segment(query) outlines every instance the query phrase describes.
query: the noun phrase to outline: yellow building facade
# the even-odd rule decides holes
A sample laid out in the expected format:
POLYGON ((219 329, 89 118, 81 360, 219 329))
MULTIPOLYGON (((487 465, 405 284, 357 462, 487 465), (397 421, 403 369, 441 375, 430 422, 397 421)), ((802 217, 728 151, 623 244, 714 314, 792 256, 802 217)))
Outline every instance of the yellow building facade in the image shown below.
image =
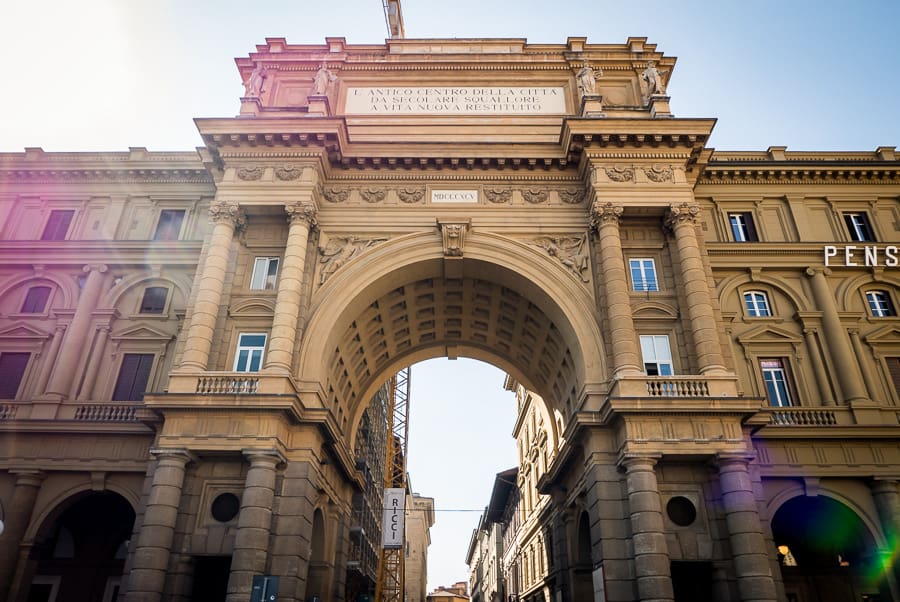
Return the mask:
POLYGON ((547 454, 518 475, 542 497, 531 526, 545 550, 544 570, 529 572, 528 593, 561 600, 770 600, 900 600, 893 560, 900 523, 898 267, 900 164, 892 146, 869 152, 715 152, 708 144, 715 120, 674 117, 665 90, 676 63, 641 37, 618 43, 529 44, 521 39, 392 40, 382 45, 350 45, 342 37, 300 46, 273 37, 236 63, 246 89, 237 118, 196 119, 205 145, 196 152, 47 153, 33 148, 0 156, 0 503, 5 530, 0 537, 0 595, 12 600, 247 600, 258 576, 278 577, 278 600, 345 600, 354 498, 366 485, 354 452, 364 411, 378 389, 398 369, 426 358, 467 356, 497 365, 535 396, 547 454))

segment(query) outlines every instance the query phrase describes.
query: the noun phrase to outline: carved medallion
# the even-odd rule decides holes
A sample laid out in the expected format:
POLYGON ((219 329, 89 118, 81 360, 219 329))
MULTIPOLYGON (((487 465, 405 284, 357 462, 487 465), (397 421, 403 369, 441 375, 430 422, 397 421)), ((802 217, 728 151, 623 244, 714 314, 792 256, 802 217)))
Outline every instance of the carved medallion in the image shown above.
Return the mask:
POLYGON ((249 181, 253 181, 260 180, 264 174, 265 168, 258 166, 253 167, 243 167, 237 169, 237 175, 240 180, 249 181))
POLYGON ((492 203, 499 204, 506 203, 510 201, 512 197, 512 189, 485 189, 484 194, 488 201, 492 203))
POLYGON ((614 182, 623 182, 632 181, 634 178, 634 169, 631 167, 620 167, 607 168, 605 170, 607 177, 614 182))
POLYGON ((338 203, 345 202, 349 197, 350 193, 350 189, 336 188, 332 187, 323 189, 323 195, 327 202, 338 203))
POLYGON ((589 282, 587 272, 589 267, 588 248, 585 237, 539 237, 527 242, 528 244, 542 249, 573 273, 583 282, 589 282))
POLYGON ((319 247, 319 285, 323 284, 328 278, 349 261, 362 253, 367 249, 387 240, 387 238, 362 238, 354 236, 332 237, 324 247, 319 247))
POLYGON ((402 202, 411 204, 423 201, 425 194, 425 188, 402 188, 397 191, 398 196, 402 202))
POLYGON ((566 204, 580 204, 584 199, 584 189, 559 189, 558 194, 561 201, 566 204))
POLYGON ((290 181, 295 180, 301 177, 303 172, 303 168, 294 166, 285 166, 274 169, 274 173, 276 178, 283 181, 290 181))
POLYGON ((366 202, 371 203, 377 203, 383 201, 386 195, 386 191, 384 189, 366 188, 360 190, 360 195, 366 202))
POLYGON ((535 190, 533 189, 523 189, 521 192, 524 200, 529 203, 534 204, 538 204, 546 202, 548 198, 548 194, 546 190, 540 189, 535 190))
POLYGON ((661 182, 671 181, 675 178, 671 167, 665 166, 662 167, 654 166, 652 167, 645 167, 643 170, 648 179, 654 182, 660 183, 661 182))

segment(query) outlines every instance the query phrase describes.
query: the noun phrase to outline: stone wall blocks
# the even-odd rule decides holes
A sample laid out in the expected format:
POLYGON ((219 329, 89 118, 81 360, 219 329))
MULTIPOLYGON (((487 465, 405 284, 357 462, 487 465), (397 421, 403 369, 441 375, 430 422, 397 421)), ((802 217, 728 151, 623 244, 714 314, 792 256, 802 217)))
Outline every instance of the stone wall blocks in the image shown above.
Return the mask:
POLYGON ((143 527, 153 526, 160 527, 171 530, 176 522, 178 512, 178 508, 167 506, 155 506, 150 511, 145 514, 143 522, 143 527))
POLYGON ((728 515, 726 520, 728 531, 731 535, 744 534, 760 534, 760 523, 758 514, 754 511, 747 511, 745 512, 735 512, 728 515))
POLYGON ((631 513, 652 512, 660 513, 661 504, 659 494, 654 491, 640 491, 629 496, 629 506, 631 513))
POLYGON ((241 505, 246 507, 271 508, 273 499, 273 490, 259 487, 249 487, 243 491, 241 499, 241 505))
POLYGON ((636 533, 633 537, 634 552, 636 556, 651 554, 664 554, 667 550, 665 536, 660 532, 651 532, 649 533, 636 533))
POLYGON ((260 527, 261 526, 268 528, 272 517, 271 509, 264 507, 241 507, 240 514, 238 521, 238 525, 239 529, 260 527))

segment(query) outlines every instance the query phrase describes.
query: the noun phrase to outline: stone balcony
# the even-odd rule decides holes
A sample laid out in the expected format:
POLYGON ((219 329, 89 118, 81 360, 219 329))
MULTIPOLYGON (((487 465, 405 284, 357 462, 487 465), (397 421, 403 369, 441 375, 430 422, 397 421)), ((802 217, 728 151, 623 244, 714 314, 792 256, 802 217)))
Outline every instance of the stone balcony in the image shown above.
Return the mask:
POLYGON ((688 375, 682 376, 656 376, 636 375, 621 377, 613 382, 609 396, 615 398, 731 398, 738 397, 737 378, 729 375, 723 376, 688 375))
POLYGON ((172 394, 213 395, 217 394, 248 395, 293 395, 299 393, 294 380, 289 376, 277 373, 255 372, 217 372, 208 371, 196 373, 174 373, 170 374, 168 385, 168 393, 172 394))

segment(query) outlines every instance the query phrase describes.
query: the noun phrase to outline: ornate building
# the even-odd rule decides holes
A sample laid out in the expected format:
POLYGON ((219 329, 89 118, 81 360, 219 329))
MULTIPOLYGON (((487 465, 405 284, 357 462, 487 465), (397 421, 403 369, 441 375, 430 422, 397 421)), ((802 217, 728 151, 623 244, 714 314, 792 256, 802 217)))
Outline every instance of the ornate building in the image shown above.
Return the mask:
POLYGON ((516 479, 536 550, 522 559, 519 595, 569 602, 591 595, 602 600, 898 600, 896 543, 900 529, 898 250, 900 215, 900 162, 892 146, 869 152, 715 152, 708 144, 715 120, 676 118, 664 93, 676 63, 641 37, 618 43, 527 44, 523 39, 392 40, 380 45, 350 45, 342 37, 302 46, 273 37, 236 63, 246 89, 237 118, 197 119, 204 146, 198 152, 44 153, 39 148, 0 155, 0 346, 0 596, 10 600, 247 600, 256 575, 278 577, 278 600, 347 601, 355 519, 368 487, 357 446, 371 400, 393 371, 430 357, 473 357, 501 367, 530 394, 542 432, 520 416, 519 437, 529 432, 516 479))

